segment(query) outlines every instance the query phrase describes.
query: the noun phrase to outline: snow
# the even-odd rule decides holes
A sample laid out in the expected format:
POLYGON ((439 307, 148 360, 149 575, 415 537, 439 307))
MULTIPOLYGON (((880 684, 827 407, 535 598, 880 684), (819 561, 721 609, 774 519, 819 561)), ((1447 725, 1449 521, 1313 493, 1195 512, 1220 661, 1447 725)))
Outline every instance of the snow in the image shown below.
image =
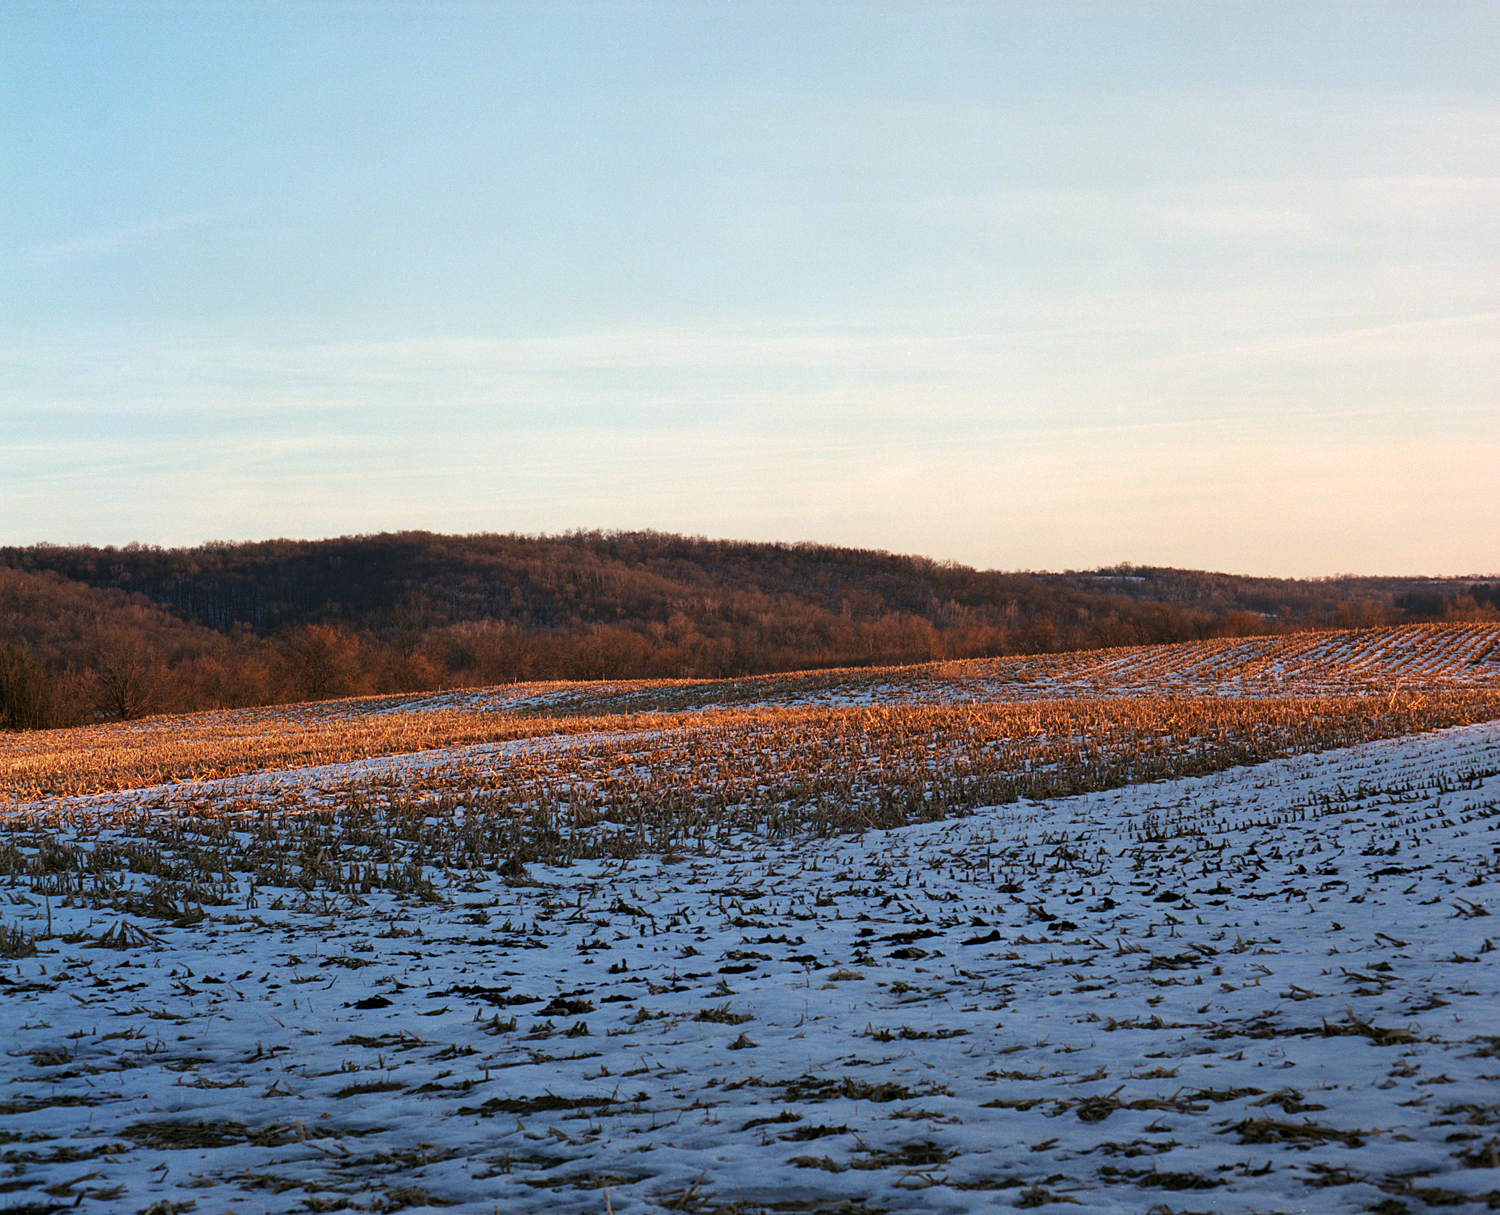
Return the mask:
POLYGON ((832 707, 880 704, 979 704, 1018 700, 1184 696, 1263 697, 1382 694, 1500 687, 1500 627, 1493 624, 1423 624, 986 659, 952 660, 898 668, 850 669, 719 680, 662 680, 524 684, 420 694, 363 698, 318 707, 327 716, 363 716, 432 711, 629 713, 656 710, 688 712, 728 707, 832 707))
POLYGON ((4 1037, 0 1209, 176 1212, 445 1209, 462 1212, 840 1211, 1392 1211, 1500 1203, 1500 1009, 1489 911, 1500 854, 1500 724, 1487 724, 1087 796, 982 809, 964 817, 850 838, 735 841, 712 853, 533 868, 523 877, 429 869, 436 896, 255 890, 238 874, 231 901, 175 923, 9 886, 0 920, 38 936, 36 954, 4 962, 0 977, 4 1037))

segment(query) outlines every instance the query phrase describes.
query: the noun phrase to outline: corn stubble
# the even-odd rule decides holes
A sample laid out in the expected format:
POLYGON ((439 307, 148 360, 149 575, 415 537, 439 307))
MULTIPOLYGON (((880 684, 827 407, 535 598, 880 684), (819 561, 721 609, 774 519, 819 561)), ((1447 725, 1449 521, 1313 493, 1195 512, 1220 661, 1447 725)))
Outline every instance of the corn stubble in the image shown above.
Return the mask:
MULTIPOLYGON (((133 894, 130 909, 173 919, 229 890, 235 871, 299 900, 383 888, 423 894, 431 868, 488 870, 524 881, 526 864, 711 850, 734 838, 854 832, 960 815, 977 806, 1055 797, 1177 777, 1500 717, 1500 687, 1425 678, 1418 689, 1399 672, 1377 693, 1368 666, 1346 679, 1364 694, 1257 696, 1083 696, 933 704, 941 689, 995 687, 994 662, 709 684, 652 683, 551 687, 552 701, 518 699, 510 712, 425 709, 384 700, 156 719, 143 723, 16 735, 1 744, 0 804, 13 836, 0 857, 0 872, 27 873, 42 892, 88 894, 119 904, 118 870, 152 875, 156 910, 133 894), (917 690, 921 703, 755 705, 781 692, 836 688, 859 696, 892 686, 917 690), (61 849, 46 843, 51 827, 128 828, 133 842, 61 849), (736 707, 681 711, 715 688, 736 707)), ((1071 663, 1095 680, 1102 663, 1131 670, 1133 684, 1202 660, 1212 647, 1179 646, 1045 659, 1053 679, 1071 663)), ((1435 630, 1399 647, 1409 658, 1447 645, 1435 630)), ((1322 669, 1315 683, 1325 687, 1338 672, 1322 669)))
MULTIPOLYGON (((1365 1210, 1499 1201, 1476 1170, 1495 1168, 1494 1105, 1480 1103, 1500 1041, 1465 1024, 1481 1006, 1493 861, 1475 842, 1493 819, 1493 755, 1473 740, 1369 766, 1331 757, 1193 787, 960 818, 977 806, 1160 780, 1500 716, 1500 672, 1480 637, 1455 675, 1412 666, 1442 638, 1407 633, 1388 667, 1279 662, 1262 677, 1291 694, 1252 695, 1241 663, 1233 697, 1181 679, 1178 694, 1120 695, 1217 660, 1208 646, 1028 660, 811 675, 720 683, 501 688, 476 703, 361 700, 0 739, 0 878, 9 902, 0 942, 38 1040, 11 1054, 23 1083, 2 1112, 49 1115, 99 1146, 101 1185, 72 1195, 119 1204, 132 1158, 108 1140, 197 1153, 184 1210, 215 1184, 309 1194, 308 1209, 453 1204, 437 1187, 491 1182, 512 1209, 538 1209, 582 1188, 683 1210, 751 1210, 711 1203, 726 1160, 753 1157, 771 1180, 838 1203, 865 1178, 913 1210, 919 1190, 994 1191, 1019 1208, 1155 1189, 1213 1189, 1258 1202, 1289 1194, 1316 1208, 1363 1182, 1365 1210), (697 1152, 710 1140, 701 1175, 635 1169, 639 1151, 697 1152), (805 838, 944 818, 953 824, 857 844, 805 838), (290 1156, 247 1155, 252 1147, 295 1149, 298 1180, 275 1173, 290 1156), (297 1101, 328 1103, 331 1120, 290 1120, 297 1101), (1395 1171, 1418 1149, 1443 1173, 1395 1171), (66 1037, 60 1007, 89 1021, 66 1037), (229 1103, 203 1121, 194 1100, 229 1103)), ((20 1171, 79 1159, 41 1134, 20 1171)))

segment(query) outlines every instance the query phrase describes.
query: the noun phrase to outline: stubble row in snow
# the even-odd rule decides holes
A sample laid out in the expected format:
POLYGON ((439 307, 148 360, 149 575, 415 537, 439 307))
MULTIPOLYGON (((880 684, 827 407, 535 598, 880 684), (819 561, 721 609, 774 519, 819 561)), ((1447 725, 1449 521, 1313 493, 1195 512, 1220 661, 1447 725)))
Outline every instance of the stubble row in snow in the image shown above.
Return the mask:
POLYGON ((430 896, 255 890, 239 879, 230 902, 172 921, 10 887, 1 995, 7 1044, 0 1122, 10 1209, 156 1212, 445 1209, 468 1212, 837 1211, 964 1212, 991 1209, 1230 1212, 1479 1209, 1500 1205, 1500 1018, 1490 912, 1500 853, 1500 726, 1489 724, 1087 796, 1007 806, 857 838, 737 841, 716 851, 497 874, 435 872, 430 896))

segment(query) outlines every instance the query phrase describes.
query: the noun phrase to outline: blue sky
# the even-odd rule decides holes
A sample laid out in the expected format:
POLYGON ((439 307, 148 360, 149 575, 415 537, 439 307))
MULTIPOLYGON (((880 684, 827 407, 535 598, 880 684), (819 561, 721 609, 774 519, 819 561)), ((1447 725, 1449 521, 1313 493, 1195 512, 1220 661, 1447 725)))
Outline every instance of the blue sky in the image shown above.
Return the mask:
POLYGON ((1121 561, 1285 575, 1500 572, 1500 9, 1489 3, 652 3, 8 3, 0 9, 0 542, 161 543, 424 529, 453 532, 641 528, 750 539, 817 540, 923 554, 991 568, 1084 568, 1121 561))

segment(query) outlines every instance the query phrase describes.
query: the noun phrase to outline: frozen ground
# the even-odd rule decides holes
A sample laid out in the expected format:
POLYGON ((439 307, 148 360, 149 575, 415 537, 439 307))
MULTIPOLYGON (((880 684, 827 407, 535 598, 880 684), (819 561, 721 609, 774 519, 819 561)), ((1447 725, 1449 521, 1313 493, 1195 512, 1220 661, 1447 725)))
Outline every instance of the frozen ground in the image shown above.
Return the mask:
POLYGON ((308 899, 237 883, 237 901, 173 923, 45 898, 23 883, 4 890, 3 927, 37 934, 38 953, 3 962, 0 1211, 243 1212, 440 1207, 463 1212, 831 1211, 1410 1212, 1500 1208, 1500 994, 1492 945, 1500 829, 1500 725, 1490 724, 1043 804, 1023 803, 855 839, 746 841, 717 853, 533 869, 526 876, 433 872, 439 901, 379 894, 308 899))

